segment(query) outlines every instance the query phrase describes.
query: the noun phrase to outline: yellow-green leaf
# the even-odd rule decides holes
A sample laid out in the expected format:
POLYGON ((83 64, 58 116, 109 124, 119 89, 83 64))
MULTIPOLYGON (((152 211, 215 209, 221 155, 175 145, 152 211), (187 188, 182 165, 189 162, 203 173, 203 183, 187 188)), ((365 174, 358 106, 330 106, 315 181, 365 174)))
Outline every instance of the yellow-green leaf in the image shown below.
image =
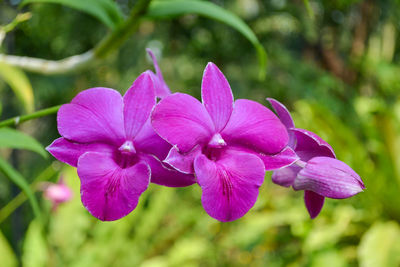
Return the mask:
POLYGON ((400 228, 398 223, 392 221, 390 222, 379 222, 374 224, 364 235, 361 240, 358 251, 359 265, 362 267, 372 267, 379 266, 392 267, 396 267, 400 266, 400 228))
POLYGON ((33 112, 34 108, 34 99, 33 90, 30 82, 28 78, 23 71, 15 67, 0 63, 0 78, 4 80, 11 88, 14 92, 16 96, 19 100, 27 113, 33 112))
POLYGON ((16 257, 12 249, 7 240, 0 231, 0 245, 1 265, 3 266, 14 267, 18 266, 17 258, 16 257))

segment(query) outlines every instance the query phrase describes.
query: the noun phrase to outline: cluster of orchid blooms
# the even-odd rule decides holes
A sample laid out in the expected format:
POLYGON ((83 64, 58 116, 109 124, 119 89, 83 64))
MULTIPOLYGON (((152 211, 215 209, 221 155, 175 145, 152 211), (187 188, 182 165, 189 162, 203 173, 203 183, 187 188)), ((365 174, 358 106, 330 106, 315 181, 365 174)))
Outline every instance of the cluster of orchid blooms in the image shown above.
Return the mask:
POLYGON ((224 222, 236 220, 246 214, 256 202, 266 171, 273 171, 272 179, 274 183, 297 190, 304 190, 305 204, 311 218, 315 218, 322 208, 325 197, 338 199, 351 197, 365 188, 361 178, 346 164, 336 159, 332 147, 315 134, 306 130, 295 128, 292 118, 284 105, 273 99, 268 99, 278 116, 262 104, 246 99, 234 100, 229 83, 215 64, 209 63, 205 69, 201 86, 202 102, 187 94, 181 93, 171 93, 164 80, 154 54, 148 49, 157 73, 146 71, 139 76, 123 97, 116 90, 98 87, 82 91, 68 104, 61 106, 57 116, 58 131, 62 137, 55 140, 47 149, 55 158, 76 168, 81 182, 81 199, 83 204, 92 215, 105 222, 120 219, 134 210, 142 193, 147 189, 150 182, 169 187, 184 187, 197 183, 202 189, 201 201, 205 210, 211 217, 224 222))

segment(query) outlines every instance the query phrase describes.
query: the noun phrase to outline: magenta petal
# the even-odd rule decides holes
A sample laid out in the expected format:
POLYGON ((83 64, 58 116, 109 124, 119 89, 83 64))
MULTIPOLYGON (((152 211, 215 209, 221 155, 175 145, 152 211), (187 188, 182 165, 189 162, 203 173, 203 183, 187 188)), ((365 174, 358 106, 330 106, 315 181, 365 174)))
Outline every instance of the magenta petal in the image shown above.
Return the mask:
POLYGON ((116 90, 105 88, 93 88, 81 92, 68 104, 62 105, 58 112, 57 121, 59 133, 64 137, 70 140, 81 143, 101 142, 106 143, 112 143, 119 146, 125 137, 123 119, 123 104, 121 95, 116 90))
POLYGON ((161 70, 159 66, 156 58, 154 54, 150 49, 146 49, 146 50, 150 56, 153 62, 154 67, 156 71, 156 74, 154 75, 153 76, 155 88, 156 96, 160 98, 163 98, 171 94, 170 90, 164 80, 162 74, 161 70))
POLYGON ((252 208, 256 201, 259 193, 259 187, 263 184, 265 172, 263 163, 259 158, 251 154, 230 153, 216 162, 209 160, 205 155, 200 155, 195 159, 194 166, 195 171, 198 182, 202 190, 202 203, 205 210, 210 216, 220 221, 226 222, 235 220, 241 217, 245 214, 252 208))
POLYGON ((88 152, 80 157, 78 163, 78 172, 81 182, 81 199, 83 204, 90 213, 95 217, 103 221, 111 221, 119 219, 127 215, 137 206, 140 195, 147 189, 150 178, 150 168, 146 163, 140 162, 126 169, 122 169, 115 163, 110 154, 92 152, 88 152))
POLYGON ((318 216, 324 204, 325 197, 311 191, 305 190, 304 199, 306 207, 310 215, 311 219, 313 219, 318 216))
POLYGON ((162 160, 166 158, 171 148, 170 144, 159 136, 154 130, 151 125, 150 118, 149 118, 144 125, 140 131, 136 136, 134 140, 134 145, 137 150, 143 153, 155 155, 158 159, 162 160))
POLYGON ((235 101, 233 112, 229 121, 225 128, 221 134, 225 141, 230 145, 239 144, 256 150, 265 154, 275 154, 281 151, 288 143, 288 134, 285 127, 272 111, 260 104, 250 100, 240 99, 235 101))
POLYGON ((280 169, 291 165, 296 161, 299 159, 299 158, 294 150, 289 147, 284 148, 280 153, 273 155, 260 155, 260 157, 263 161, 265 166, 265 168, 267 171, 280 169))
POLYGON ((360 176, 347 165, 345 163, 333 158, 327 157, 315 157, 308 161, 306 165, 298 174, 293 184, 293 188, 296 190, 309 190, 325 197, 339 199, 348 198, 361 192, 365 188, 360 176))
POLYGON ((154 88, 153 80, 148 72, 144 72, 135 80, 133 84, 129 89, 124 96, 124 122, 127 139, 133 139, 143 126, 148 119, 150 115, 152 109, 156 103, 156 98, 154 88))
POLYGON ((162 162, 155 157, 151 155, 141 155, 140 157, 150 166, 151 170, 151 182, 157 184, 170 187, 182 187, 189 186, 195 183, 196 181, 193 174, 185 174, 171 168, 167 168, 162 162))
POLYGON ((204 71, 202 83, 202 100, 204 105, 214 122, 216 132, 220 132, 224 128, 228 121, 232 113, 233 107, 233 97, 231 89, 229 84, 222 72, 220 71, 216 65, 210 62, 206 67, 204 71))
POLYGON ((272 179, 273 183, 286 187, 290 187, 293 183, 298 173, 301 169, 301 168, 296 165, 293 165, 288 167, 274 171, 272 175, 272 179))
POLYGON ((303 161, 307 161, 312 158, 318 156, 322 156, 331 157, 335 158, 335 154, 331 146, 324 140, 314 133, 303 129, 296 128, 289 130, 294 132, 297 140, 296 149, 295 147, 296 152, 303 161))
POLYGON ((171 144, 177 146, 180 152, 184 153, 188 152, 196 145, 208 142, 214 132, 214 125, 209 115, 203 105, 196 99, 186 94, 176 93, 161 100, 154 109, 152 115, 152 125, 157 133, 171 144))
POLYGON ((194 172, 193 166, 194 160, 201 152, 201 148, 197 145, 195 148, 188 152, 184 154, 179 152, 179 151, 176 147, 172 147, 167 156, 163 162, 169 165, 179 171, 183 173, 189 174, 193 174, 194 172))
MULTIPOLYGON (((278 116, 281 121, 285 126, 288 129, 294 128, 295 126, 292 118, 288 110, 283 104, 276 100, 272 98, 267 98, 273 108, 276 112, 278 116)), ((288 146, 294 149, 296 141, 295 136, 293 132, 289 131, 289 141, 288 146)))
POLYGON ((83 144, 71 142, 62 137, 57 139, 50 145, 45 149, 50 153, 57 159, 62 162, 66 163, 72 166, 77 167, 79 157, 83 154, 87 152, 101 152, 110 153, 113 151, 113 147, 109 145, 100 143, 93 143, 83 144))
POLYGON ((276 100, 272 98, 267 98, 267 99, 270 103, 278 115, 281 121, 288 129, 293 128, 294 128, 294 123, 292 118, 289 112, 285 106, 283 104, 276 100))

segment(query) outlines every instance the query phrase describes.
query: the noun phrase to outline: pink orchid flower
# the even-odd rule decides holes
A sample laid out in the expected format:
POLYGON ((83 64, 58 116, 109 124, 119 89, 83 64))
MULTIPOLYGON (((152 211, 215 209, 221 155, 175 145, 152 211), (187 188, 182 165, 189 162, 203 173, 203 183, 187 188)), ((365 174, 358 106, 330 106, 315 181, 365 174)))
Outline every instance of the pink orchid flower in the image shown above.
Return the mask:
POLYGON ((331 146, 316 134, 303 129, 295 128, 293 120, 289 112, 285 106, 276 100, 268 98, 268 100, 279 116, 283 124, 287 127, 290 137, 288 145, 294 149, 299 158, 293 165, 274 171, 272 177, 272 181, 276 184, 287 187, 291 186, 296 190, 304 190, 304 196, 305 204, 311 218, 315 218, 320 212, 324 203, 325 197, 337 199, 348 198, 361 192, 365 187, 359 175, 343 162, 337 160, 334 152, 331 146))
POLYGON ((173 94, 162 99, 152 112, 152 125, 158 134, 174 146, 165 161, 176 169, 186 173, 194 173, 202 190, 202 204, 207 213, 212 217, 221 221, 231 221, 240 218, 252 208, 256 201, 259 192, 259 188, 263 182, 266 169, 274 169, 289 165, 298 159, 293 150, 287 147, 289 137, 284 125, 280 121, 269 109, 260 104, 250 100, 241 99, 234 101, 231 89, 228 82, 220 70, 213 63, 209 63, 204 72, 202 86, 202 104, 190 95, 179 93, 173 94))

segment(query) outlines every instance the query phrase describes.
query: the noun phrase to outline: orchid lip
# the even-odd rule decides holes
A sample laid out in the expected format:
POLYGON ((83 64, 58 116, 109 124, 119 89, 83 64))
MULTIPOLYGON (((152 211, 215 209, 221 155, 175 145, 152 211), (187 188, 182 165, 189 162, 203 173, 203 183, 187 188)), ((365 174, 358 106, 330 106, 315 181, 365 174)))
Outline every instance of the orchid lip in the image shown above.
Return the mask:
POLYGON ((136 150, 134 146, 132 141, 128 140, 126 141, 120 146, 118 150, 123 153, 127 153, 134 154, 136 153, 136 150))
POLYGON ((221 148, 227 145, 225 141, 219 133, 216 133, 211 139, 208 144, 209 147, 216 148, 221 148))

